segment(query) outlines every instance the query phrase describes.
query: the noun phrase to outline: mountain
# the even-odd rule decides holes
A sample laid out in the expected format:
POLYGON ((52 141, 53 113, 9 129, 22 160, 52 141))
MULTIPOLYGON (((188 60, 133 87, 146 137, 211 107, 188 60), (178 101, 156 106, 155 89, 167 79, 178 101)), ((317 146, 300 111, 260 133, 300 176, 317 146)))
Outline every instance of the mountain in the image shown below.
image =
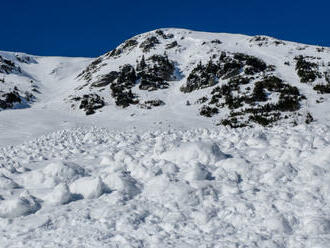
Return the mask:
POLYGON ((171 110, 177 112, 179 116, 187 113, 210 118, 213 123, 227 125, 234 127, 250 126, 255 123, 267 126, 278 122, 297 123, 309 122, 313 120, 313 109, 322 109, 327 104, 325 94, 330 93, 330 59, 329 48, 318 47, 283 41, 264 36, 249 37, 249 36, 226 34, 214 34, 175 29, 161 29, 136 36, 122 43, 115 49, 96 59, 78 75, 77 79, 82 82, 70 99, 76 103, 76 108, 82 109, 88 114, 93 114, 97 109, 101 109, 105 106, 116 106, 120 108, 145 109, 155 108, 166 117, 171 110))
POLYGON ((279 40, 265 36, 251 36, 219 33, 206 33, 180 29, 160 29, 132 37, 107 53, 95 59, 37 57, 23 54, 1 53, 2 96, 1 109, 30 107, 36 102, 51 109, 51 103, 65 112, 83 112, 87 115, 111 115, 121 120, 128 119, 140 122, 170 121, 178 119, 214 125, 226 125, 234 128, 257 125, 269 126, 284 123, 292 125, 325 119, 328 114, 327 106, 330 89, 330 49, 279 40))
POLYGON ((330 49, 280 40, 269 37, 206 33, 180 29, 160 29, 133 37, 107 53, 97 58, 45 57, 0 51, 0 247, 165 247, 205 247, 330 248, 330 140, 329 89, 330 49))

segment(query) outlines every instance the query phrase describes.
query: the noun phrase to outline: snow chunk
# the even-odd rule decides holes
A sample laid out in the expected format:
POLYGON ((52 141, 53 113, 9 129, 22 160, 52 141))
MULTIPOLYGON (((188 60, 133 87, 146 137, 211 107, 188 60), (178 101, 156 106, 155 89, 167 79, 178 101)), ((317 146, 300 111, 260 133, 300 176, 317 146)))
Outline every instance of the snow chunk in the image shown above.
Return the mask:
POLYGON ((193 167, 188 169, 190 170, 186 173, 185 178, 187 181, 198 180, 207 180, 212 179, 211 173, 209 172, 205 166, 197 162, 198 163, 193 164, 193 167))
POLYGON ((66 183, 62 183, 58 185, 57 185, 51 193, 51 194, 48 195, 45 200, 49 202, 50 204, 55 205, 60 205, 68 203, 71 199, 72 198, 71 195, 69 188, 66 183))
POLYGON ((113 164, 114 162, 115 161, 111 158, 107 156, 104 156, 101 161, 100 164, 102 166, 109 166, 113 164))
POLYGON ((17 199, 13 199, 2 201, 0 207, 0 217, 5 218, 13 218, 27 215, 32 214, 39 210, 41 207, 36 198, 32 196, 27 192, 23 192, 17 199))
POLYGON ((81 195, 85 198, 90 199, 97 198, 104 193, 105 189, 103 181, 98 177, 97 178, 87 177, 83 177, 73 182, 70 186, 70 191, 75 194, 81 195))
POLYGON ((56 185, 62 182, 69 183, 73 181, 86 174, 84 169, 78 165, 70 162, 65 162, 61 161, 59 162, 49 164, 45 169, 44 167, 43 171, 42 171, 45 176, 53 179, 55 184, 56 185))
POLYGON ((105 184, 109 189, 118 191, 126 195, 131 199, 132 198, 136 195, 140 193, 139 189, 136 185, 137 183, 135 179, 131 177, 128 173, 122 172, 116 172, 118 173, 113 173, 109 175, 104 178, 104 182, 105 184))
POLYGON ((214 164, 220 160, 226 159, 227 155, 222 152, 216 143, 210 142, 189 142, 181 145, 177 147, 170 151, 164 153, 160 155, 161 158, 175 163, 185 163, 193 161, 199 162, 203 164, 214 164))
POLYGON ((276 216, 266 219, 267 227, 274 231, 276 231, 279 233, 283 233, 290 234, 292 231, 292 229, 287 219, 282 216, 276 216))

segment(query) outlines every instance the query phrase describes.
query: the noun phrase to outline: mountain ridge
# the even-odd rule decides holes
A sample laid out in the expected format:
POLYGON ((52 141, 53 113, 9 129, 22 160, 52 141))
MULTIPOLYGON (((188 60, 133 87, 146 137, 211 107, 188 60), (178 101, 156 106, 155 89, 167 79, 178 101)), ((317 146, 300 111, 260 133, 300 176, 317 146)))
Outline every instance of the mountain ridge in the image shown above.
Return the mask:
POLYGON ((2 95, 12 93, 11 97, 3 96, 0 100, 7 101, 1 110, 15 108, 48 109, 52 111, 61 110, 63 114, 81 117, 82 113, 93 114, 86 119, 107 119, 110 112, 115 120, 145 122, 162 122, 181 118, 183 123, 188 120, 200 125, 207 123, 214 125, 224 124, 234 127, 257 125, 273 125, 279 121, 293 125, 326 118, 326 110, 329 74, 330 48, 279 40, 268 36, 250 36, 238 34, 199 32, 183 29, 164 28, 136 35, 120 44, 114 49, 96 58, 46 56, 35 56, 22 53, 9 52, 0 52, 1 56, 21 68, 24 73, 6 72, 0 73, 0 78, 8 83, 1 83, 2 95), (142 56, 146 67, 141 69, 142 56), (313 82, 301 82, 301 75, 305 81, 314 80, 313 82), (276 103, 282 94, 282 102, 276 103), (121 71, 126 64, 126 71, 121 71), (259 88, 255 90, 257 84, 259 88))

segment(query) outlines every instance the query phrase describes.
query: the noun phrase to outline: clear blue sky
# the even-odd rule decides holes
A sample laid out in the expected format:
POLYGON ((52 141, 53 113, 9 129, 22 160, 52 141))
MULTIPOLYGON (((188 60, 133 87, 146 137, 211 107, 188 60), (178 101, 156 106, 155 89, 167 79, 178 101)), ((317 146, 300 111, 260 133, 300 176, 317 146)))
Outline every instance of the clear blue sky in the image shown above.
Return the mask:
POLYGON ((25 52, 30 54, 43 55, 82 56, 96 57, 114 48, 123 41, 137 34, 163 27, 177 27, 203 31, 237 33, 252 35, 261 34, 269 35, 281 39, 325 46, 330 46, 330 1, 307 1, 283 0, 271 1, 247 0, 217 1, 199 0, 201 1, 171 0, 139 1, 119 0, 113 1, 99 0, 65 0, 52 1, 48 0, 1 0, 0 7, 1 18, 0 37, 0 50, 25 52))

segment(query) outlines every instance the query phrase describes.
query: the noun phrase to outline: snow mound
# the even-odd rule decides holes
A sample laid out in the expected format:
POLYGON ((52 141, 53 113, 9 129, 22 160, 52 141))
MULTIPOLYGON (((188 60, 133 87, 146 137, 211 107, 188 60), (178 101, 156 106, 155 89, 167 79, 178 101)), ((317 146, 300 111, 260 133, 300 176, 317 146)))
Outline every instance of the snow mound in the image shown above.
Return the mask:
POLYGON ((70 191, 74 194, 80 195, 87 199, 90 199, 97 198, 104 193, 105 189, 104 184, 100 178, 99 177, 95 178, 91 177, 83 177, 73 182, 70 186, 70 191))
POLYGON ((133 179, 128 173, 120 172, 116 172, 110 174, 106 176, 103 180, 106 186, 111 190, 115 190, 131 198, 140 193, 140 190, 136 184, 137 184, 136 180, 133 179))
POLYGON ((85 169, 74 163, 70 162, 63 161, 54 162, 49 164, 45 167, 39 170, 32 171, 31 173, 24 176, 24 185, 33 185, 37 186, 43 185, 43 187, 53 187, 61 183, 70 183, 79 178, 86 175, 85 169))
POLYGON ((180 164, 181 163, 188 163, 194 161, 199 162, 203 164, 214 164, 221 160, 222 160, 228 157, 221 151, 216 143, 208 142, 188 142, 180 145, 171 150, 160 155, 160 158, 176 163, 180 164))
POLYGON ((23 192, 17 199, 13 199, 2 201, 0 207, 0 217, 5 218, 13 218, 27 215, 32 214, 39 210, 41 206, 40 205, 36 199, 27 192, 23 192))
POLYGON ((68 203, 72 198, 70 190, 67 184, 63 183, 59 184, 58 184, 51 193, 47 196, 45 200, 51 204, 54 205, 60 205, 68 203))
POLYGON ((53 163, 49 164, 44 170, 43 168, 43 172, 45 175, 54 179, 55 183, 64 182, 68 183, 86 174, 84 169, 78 165, 70 162, 59 161, 61 162, 53 163))
POLYGON ((188 171, 185 176, 185 178, 187 181, 198 180, 205 180, 212 179, 211 173, 208 170, 204 165, 197 162, 198 163, 193 164, 193 166, 192 167, 188 169, 188 171))

